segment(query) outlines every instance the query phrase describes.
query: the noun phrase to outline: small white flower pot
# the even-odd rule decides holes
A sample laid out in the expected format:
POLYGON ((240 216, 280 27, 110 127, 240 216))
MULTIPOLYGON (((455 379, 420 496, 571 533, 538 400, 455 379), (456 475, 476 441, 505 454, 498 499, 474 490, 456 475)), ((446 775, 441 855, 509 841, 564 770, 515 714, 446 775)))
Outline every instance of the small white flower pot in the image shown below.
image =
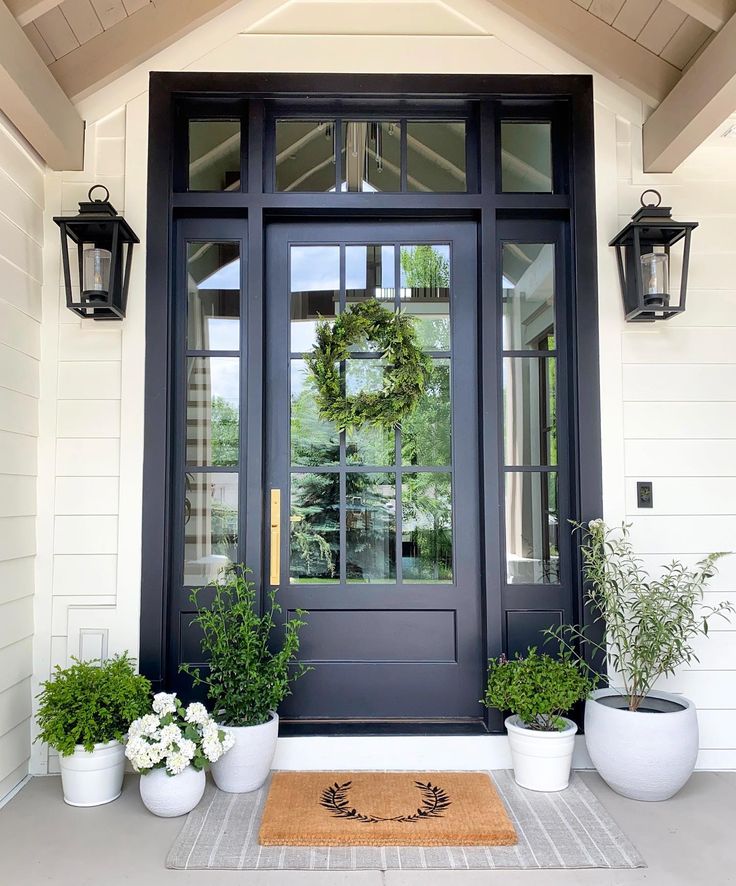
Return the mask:
POLYGON ((169 775, 165 768, 157 768, 140 777, 140 793, 142 801, 148 810, 159 817, 177 817, 188 813, 198 805, 205 791, 206 777, 204 770, 198 770, 188 765, 182 772, 176 775, 169 775))
POLYGON ((689 699, 661 691, 651 691, 637 712, 629 711, 619 691, 607 688, 593 692, 586 704, 585 715, 586 746, 592 761, 601 776, 615 792, 632 799, 651 801, 665 800, 677 793, 686 783, 693 771, 698 753, 699 737, 696 707, 689 699))
POLYGON ((254 726, 238 727, 220 726, 226 731, 232 734, 234 741, 233 747, 211 766, 212 774, 217 787, 222 791, 234 793, 242 793, 254 791, 261 787, 268 777, 276 748, 279 719, 277 714, 272 711, 271 717, 266 723, 254 726))
POLYGON ((520 786, 534 791, 553 792, 564 790, 568 786, 574 747, 574 737, 577 731, 576 723, 566 718, 562 718, 566 725, 563 730, 548 732, 529 729, 523 725, 519 717, 515 715, 505 719, 511 751, 515 780, 520 786))
POLYGON ((61 778, 65 803, 73 806, 88 807, 106 804, 118 798, 121 794, 124 772, 124 745, 114 740, 107 743, 96 743, 92 752, 87 752, 81 745, 77 745, 73 754, 69 756, 60 756, 61 778))

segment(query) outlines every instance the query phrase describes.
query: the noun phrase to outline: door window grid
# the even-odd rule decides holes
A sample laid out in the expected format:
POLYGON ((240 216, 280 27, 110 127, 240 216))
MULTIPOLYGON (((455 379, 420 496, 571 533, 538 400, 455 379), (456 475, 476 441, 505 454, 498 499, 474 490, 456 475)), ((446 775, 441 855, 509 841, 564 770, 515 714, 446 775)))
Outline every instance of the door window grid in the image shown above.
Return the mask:
POLYGON ((558 436, 557 431, 557 329, 556 257, 554 243, 526 243, 509 240, 501 243, 501 353, 503 393, 503 464, 505 507, 506 583, 532 585, 561 583, 559 534, 560 530, 558 436))
MULTIPOLYGON (((452 583, 455 572, 452 537, 453 489, 452 444, 448 441, 446 464, 411 463, 413 448, 406 445, 402 429, 395 430, 386 463, 355 463, 355 453, 349 448, 358 436, 381 433, 366 425, 359 432, 339 433, 338 462, 330 453, 328 464, 295 464, 292 439, 291 484, 305 482, 298 477, 308 477, 313 484, 321 475, 334 505, 334 491, 339 493, 339 539, 337 552, 323 553, 324 574, 319 583, 350 583, 363 580, 348 575, 348 531, 362 518, 355 507, 355 484, 373 478, 392 478, 392 482, 377 485, 394 487, 395 494, 393 514, 389 521, 394 537, 394 562, 389 566, 387 578, 368 582, 374 584, 452 583), (450 522, 449 531, 442 525, 435 534, 445 538, 445 546, 450 548, 449 563, 436 561, 435 575, 422 577, 421 570, 410 567, 404 577, 403 536, 404 524, 413 526, 417 533, 421 532, 421 523, 429 518, 417 504, 422 486, 434 488, 433 499, 445 501, 444 522, 450 522), (340 485, 336 488, 327 477, 334 477, 340 485), (437 495, 438 490, 444 493, 444 500, 437 495)), ((421 328, 428 318, 418 315, 418 336, 438 375, 446 374, 448 394, 451 398, 450 369, 451 357, 450 274, 451 256, 448 244, 410 244, 395 242, 376 245, 356 244, 291 246, 289 250, 289 298, 303 298, 303 290, 292 282, 295 250, 308 249, 322 250, 320 258, 329 260, 329 250, 339 248, 339 292, 331 289, 337 280, 333 270, 324 271, 322 285, 335 296, 335 315, 342 313, 351 302, 367 297, 377 297, 384 305, 403 310, 417 309, 416 288, 412 273, 422 275, 433 285, 422 289, 448 293, 435 298, 438 305, 447 304, 446 330, 422 334, 421 328), (391 269, 385 268, 383 279, 374 279, 375 286, 354 286, 355 264, 350 251, 363 248, 380 252, 380 260, 385 266, 391 250, 391 269), (426 349, 433 343, 439 348, 426 349)), ((311 337, 294 330, 293 313, 290 327, 290 399, 293 405, 294 364, 301 367, 306 351, 291 349, 291 342, 306 343, 311 337)), ((368 351, 354 351, 342 371, 343 380, 349 376, 349 364, 354 360, 365 366, 379 363, 382 355, 368 351)), ((301 535, 297 545, 303 540, 302 525, 305 521, 295 505, 293 491, 289 503, 290 536, 301 535)), ((418 299, 420 311, 422 300, 430 302, 429 292, 422 292, 418 299)), ((313 583, 312 579, 295 579, 290 575, 292 584, 313 583)), ((337 435, 336 429, 331 433, 324 429, 332 441, 337 435)), ((290 572, 292 548, 289 544, 290 572)), ((333 523, 329 529, 334 534, 336 527, 333 523)), ((438 526, 436 513, 431 517, 438 526)))

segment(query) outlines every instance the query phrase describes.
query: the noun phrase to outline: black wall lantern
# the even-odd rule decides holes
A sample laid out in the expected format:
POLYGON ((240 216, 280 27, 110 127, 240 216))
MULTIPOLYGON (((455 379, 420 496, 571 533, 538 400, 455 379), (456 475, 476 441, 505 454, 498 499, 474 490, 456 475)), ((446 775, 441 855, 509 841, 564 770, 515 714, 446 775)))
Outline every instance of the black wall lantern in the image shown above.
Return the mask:
POLYGON ((99 320, 122 320, 125 316, 133 245, 141 242, 123 217, 119 216, 109 200, 109 191, 103 185, 96 185, 88 192, 88 201, 79 203, 79 215, 70 217, 55 217, 54 221, 59 225, 61 234, 62 256, 67 307, 81 317, 99 320), (74 301, 75 283, 70 265, 70 243, 77 247, 80 300, 74 301), (99 188, 105 192, 105 199, 92 199, 92 193, 99 188))
POLYGON ((672 218, 671 208, 661 206, 661 196, 656 190, 646 190, 641 197, 642 207, 632 216, 632 220, 608 244, 616 247, 619 272, 627 321, 650 322, 659 319, 667 319, 685 310, 691 231, 698 226, 698 222, 678 222, 672 218), (684 240, 680 284, 676 295, 670 291, 670 250, 672 245, 684 240), (657 203, 645 203, 646 194, 656 195, 657 203))

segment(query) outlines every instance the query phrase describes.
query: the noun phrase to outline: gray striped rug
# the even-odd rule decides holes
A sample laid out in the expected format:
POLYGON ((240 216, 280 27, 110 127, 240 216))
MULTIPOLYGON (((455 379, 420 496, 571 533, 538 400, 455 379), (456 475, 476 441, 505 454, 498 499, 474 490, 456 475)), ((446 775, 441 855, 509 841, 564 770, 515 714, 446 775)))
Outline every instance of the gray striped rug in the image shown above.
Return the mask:
POLYGON ((167 868, 182 870, 261 870, 522 869, 637 868, 646 866, 637 850, 578 776, 574 774, 567 791, 547 794, 528 791, 517 786, 510 771, 491 772, 497 788, 509 811, 520 841, 514 847, 407 847, 342 847, 338 848, 262 847, 257 841, 261 816, 268 790, 268 783, 259 791, 248 794, 229 794, 218 791, 210 782, 201 803, 188 817, 166 860, 167 868))

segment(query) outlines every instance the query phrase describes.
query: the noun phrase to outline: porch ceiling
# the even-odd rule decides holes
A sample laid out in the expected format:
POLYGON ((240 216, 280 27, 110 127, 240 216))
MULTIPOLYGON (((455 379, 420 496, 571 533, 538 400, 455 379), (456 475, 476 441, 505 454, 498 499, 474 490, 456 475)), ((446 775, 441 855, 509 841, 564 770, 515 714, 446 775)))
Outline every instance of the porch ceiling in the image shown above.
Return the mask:
MULTIPOLYGON (((736 0, 506 0, 487 0, 607 77, 642 97, 649 106, 657 108, 644 126, 644 153, 647 172, 671 172, 736 109, 736 0)), ((58 83, 72 101, 97 89, 238 2, 229 0, 0 0, 0 10, 15 17, 8 38, 32 55, 16 74, 8 70, 0 49, 0 66, 8 76, 0 79, 0 104, 52 166, 75 167, 69 159, 77 149, 59 152, 30 134, 21 114, 14 113, 18 98, 7 100, 8 78, 15 78, 13 90, 29 96, 36 89, 58 83)), ((66 127, 73 129, 78 125, 71 112, 66 127)))

